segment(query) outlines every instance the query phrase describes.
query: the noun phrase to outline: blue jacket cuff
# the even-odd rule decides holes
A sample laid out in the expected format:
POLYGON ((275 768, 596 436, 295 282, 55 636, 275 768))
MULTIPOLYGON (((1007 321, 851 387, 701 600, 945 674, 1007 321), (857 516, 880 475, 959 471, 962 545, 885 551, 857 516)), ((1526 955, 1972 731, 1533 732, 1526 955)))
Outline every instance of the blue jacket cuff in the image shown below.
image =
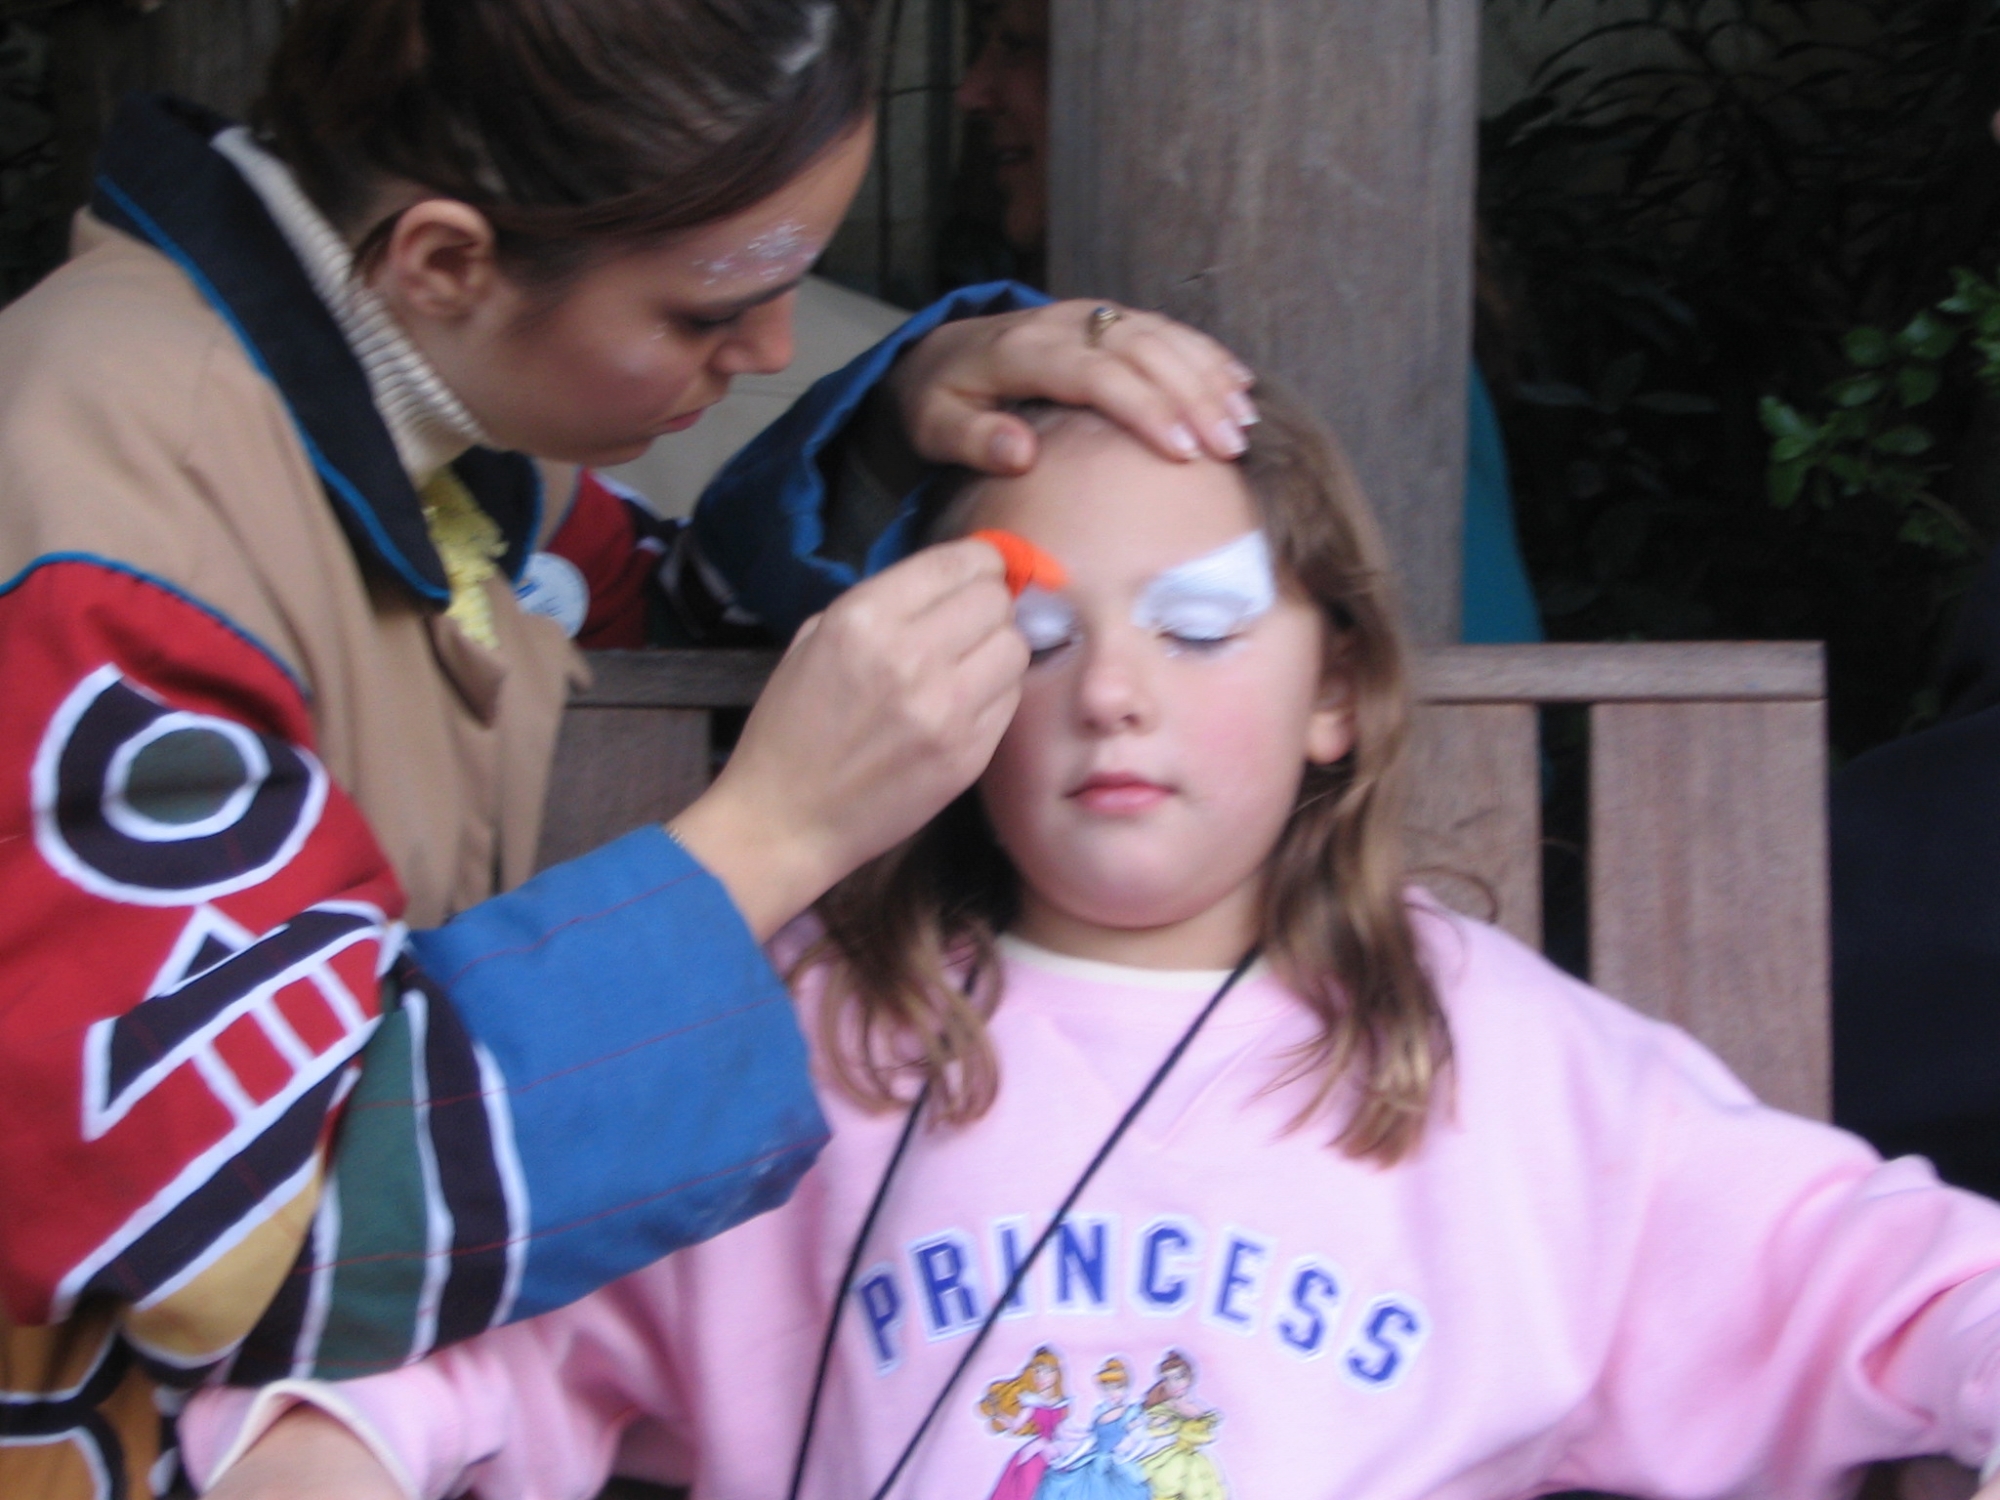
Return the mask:
POLYGON ((528 1211, 528 1249, 515 1316, 550 1310, 784 1201, 827 1137, 790 997, 721 885, 659 829, 645 829, 560 866, 411 940, 418 959, 504 1077, 528 1211))
MULTIPOLYGON (((784 637, 858 580, 852 567, 817 555, 823 540, 827 490, 820 457, 902 352, 946 322, 1044 305, 1046 295, 1013 282, 997 282, 958 289, 913 316, 885 340, 815 384, 797 403, 746 447, 710 483, 694 511, 692 526, 697 545, 736 590, 739 601, 784 637)), ((905 525, 914 506, 914 494, 868 557, 866 570, 871 573, 899 559, 905 549, 905 525)))

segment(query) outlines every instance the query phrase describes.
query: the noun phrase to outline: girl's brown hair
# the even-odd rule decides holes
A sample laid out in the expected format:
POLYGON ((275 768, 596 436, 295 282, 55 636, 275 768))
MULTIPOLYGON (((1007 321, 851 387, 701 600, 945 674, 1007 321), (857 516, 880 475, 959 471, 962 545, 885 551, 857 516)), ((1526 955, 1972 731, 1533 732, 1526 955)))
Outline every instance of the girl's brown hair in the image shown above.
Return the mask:
MULTIPOLYGON (((1382 540, 1352 472, 1336 441, 1289 394, 1260 385, 1262 418, 1238 467, 1255 503, 1282 579, 1317 607, 1325 624, 1325 669, 1346 679, 1353 718, 1353 747, 1334 766, 1307 766, 1293 812, 1266 866, 1261 935, 1264 956, 1321 1022, 1289 1078, 1314 1084, 1299 1123, 1328 1108, 1338 1090, 1350 1095, 1336 1143, 1352 1156, 1393 1164, 1417 1145, 1451 1047, 1432 981, 1422 965, 1405 898, 1401 829, 1410 704, 1405 648, 1382 540)), ((992 1105, 1000 1080, 985 1021, 1000 1000, 995 941, 1017 912, 1017 877, 994 839, 974 791, 961 797, 911 839, 845 879, 817 905, 826 933, 800 963, 830 963, 822 1048, 839 1086, 866 1107, 887 1109, 908 1098, 911 1076, 927 1080, 947 1120, 975 1120, 992 1105)), ((1029 419, 1043 428, 1078 416, 1058 407, 1029 419)))
POLYGON ((385 185, 401 182, 477 207, 492 223, 501 260, 527 281, 557 283, 586 263, 595 247, 637 246, 739 212, 776 191, 861 120, 871 92, 866 57, 867 0, 297 0, 275 55, 252 123, 331 221, 358 241, 363 266, 385 244, 394 217, 370 224, 385 185))

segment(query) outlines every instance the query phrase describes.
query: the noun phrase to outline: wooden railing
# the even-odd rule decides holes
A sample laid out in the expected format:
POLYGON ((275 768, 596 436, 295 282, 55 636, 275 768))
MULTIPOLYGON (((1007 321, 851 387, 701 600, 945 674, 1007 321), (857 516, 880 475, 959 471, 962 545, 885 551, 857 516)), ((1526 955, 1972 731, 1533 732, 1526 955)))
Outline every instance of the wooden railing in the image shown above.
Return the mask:
MULTIPOLYGON (((1590 979, 1635 1007, 1681 1025, 1708 1043, 1769 1103, 1823 1118, 1830 1106, 1823 656, 1817 644, 1728 643, 1436 648, 1421 656, 1411 831, 1412 859, 1443 900, 1494 920, 1535 946, 1544 939, 1542 802, 1547 764, 1538 730, 1544 705, 1585 705, 1588 721, 1587 923, 1590 979)), ((594 655, 595 684, 574 697, 563 728, 542 849, 543 863, 577 854, 635 827, 672 816, 708 784, 715 758, 714 714, 752 704, 775 658, 761 652, 631 652, 594 655)))

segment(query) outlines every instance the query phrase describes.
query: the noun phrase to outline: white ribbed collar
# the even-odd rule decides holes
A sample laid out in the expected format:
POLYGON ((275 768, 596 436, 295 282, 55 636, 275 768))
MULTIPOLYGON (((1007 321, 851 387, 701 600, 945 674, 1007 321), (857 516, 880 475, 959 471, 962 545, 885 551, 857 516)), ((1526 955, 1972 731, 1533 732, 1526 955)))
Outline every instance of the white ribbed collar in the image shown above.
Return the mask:
POLYGON ((392 437, 404 469, 417 487, 473 446, 491 444, 479 423, 413 344, 376 293, 353 274, 353 253, 342 236, 310 201, 287 166, 258 145, 244 126, 221 131, 211 142, 257 194, 299 260, 320 299, 334 317, 367 378, 376 407, 392 437))
MULTIPOLYGON (((996 947, 1005 958, 1057 975, 1130 988, 1185 991, 1214 991, 1229 976, 1230 970, 1165 970, 1141 968, 1061 954, 1009 933, 999 936, 996 947)), ((1269 967, 1261 956, 1244 977, 1247 981, 1263 977, 1269 967)))

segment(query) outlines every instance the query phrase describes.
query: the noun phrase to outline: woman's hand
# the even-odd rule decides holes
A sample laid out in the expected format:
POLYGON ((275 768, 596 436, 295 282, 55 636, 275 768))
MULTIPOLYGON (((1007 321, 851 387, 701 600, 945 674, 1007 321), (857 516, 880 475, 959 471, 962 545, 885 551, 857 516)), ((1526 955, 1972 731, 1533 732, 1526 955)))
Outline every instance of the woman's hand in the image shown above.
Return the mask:
POLYGON ((1029 651, 1015 628, 999 553, 981 542, 963 541, 930 548, 858 585, 801 628, 752 713, 734 752, 714 786, 669 825, 674 835, 726 887, 758 939, 767 938, 851 870, 919 829, 982 773, 1014 712, 1029 651))
POLYGON ((232 1468, 205 1494, 207 1500, 408 1500, 406 1494, 368 1447, 346 1427, 314 1406, 299 1405, 281 1415, 232 1468))
POLYGON ((1238 456, 1246 447, 1241 429, 1257 420, 1248 392, 1255 378, 1227 349, 1206 335, 1158 314, 1122 309, 1094 344, 1089 335, 1092 313, 1104 303, 1075 299, 1021 312, 961 320, 934 330, 898 361, 886 384, 901 413, 905 433, 919 458, 1002 474, 1023 472, 1033 465, 1037 439, 1026 423, 1002 409, 1007 403, 1036 398, 1095 408, 1135 433, 1166 458, 1191 459, 1204 452, 1223 461, 1238 456))

